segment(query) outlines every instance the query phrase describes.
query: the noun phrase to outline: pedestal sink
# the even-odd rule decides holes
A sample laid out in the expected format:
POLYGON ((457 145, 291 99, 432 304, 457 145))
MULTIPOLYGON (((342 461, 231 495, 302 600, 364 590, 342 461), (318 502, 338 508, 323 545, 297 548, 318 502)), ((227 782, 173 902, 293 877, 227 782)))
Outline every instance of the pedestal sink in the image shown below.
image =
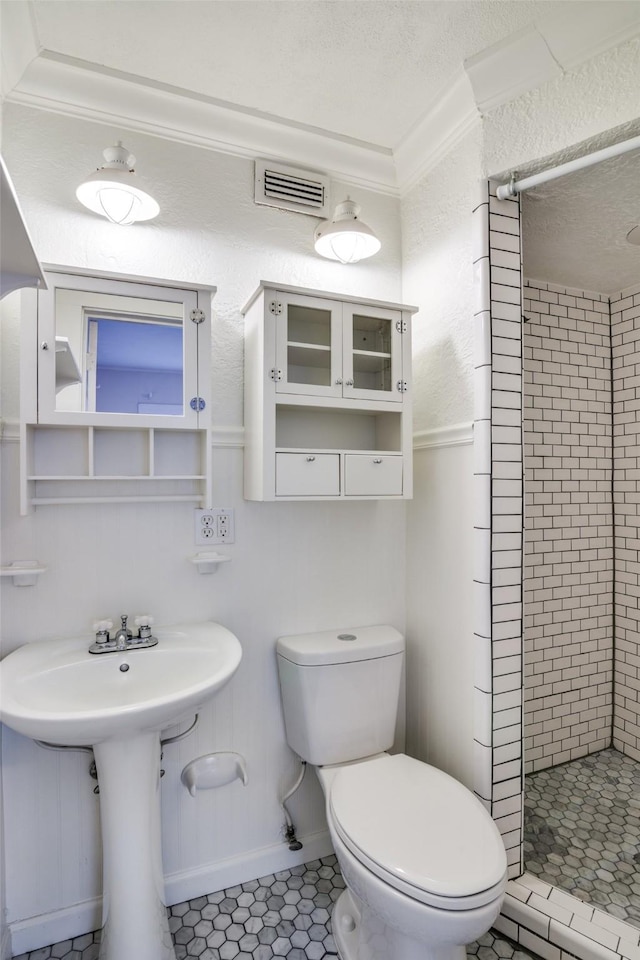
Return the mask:
POLYGON ((191 716, 229 680, 241 662, 241 644, 231 632, 213 621, 153 629, 159 645, 146 649, 92 655, 87 651, 92 638, 52 640, 29 643, 7 656, 0 664, 0 721, 25 736, 60 745, 92 745, 99 776, 104 870, 103 893, 103 928, 99 960, 176 960, 165 909, 160 834, 160 731, 191 716))

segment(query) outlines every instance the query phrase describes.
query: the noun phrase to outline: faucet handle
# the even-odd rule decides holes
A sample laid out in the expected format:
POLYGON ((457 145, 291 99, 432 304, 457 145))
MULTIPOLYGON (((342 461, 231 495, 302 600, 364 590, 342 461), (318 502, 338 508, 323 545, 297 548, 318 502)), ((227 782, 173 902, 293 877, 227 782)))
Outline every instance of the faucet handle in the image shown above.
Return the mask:
POLYGON ((138 630, 139 636, 142 638, 148 638, 151 634, 151 627, 154 621, 153 617, 149 615, 139 615, 134 618, 134 623, 138 630))
POLYGON ((113 621, 110 619, 106 619, 102 620, 96 621, 93 624, 93 629, 96 635, 96 641, 99 643, 104 643, 108 641, 109 637, 109 632, 113 626, 113 621))

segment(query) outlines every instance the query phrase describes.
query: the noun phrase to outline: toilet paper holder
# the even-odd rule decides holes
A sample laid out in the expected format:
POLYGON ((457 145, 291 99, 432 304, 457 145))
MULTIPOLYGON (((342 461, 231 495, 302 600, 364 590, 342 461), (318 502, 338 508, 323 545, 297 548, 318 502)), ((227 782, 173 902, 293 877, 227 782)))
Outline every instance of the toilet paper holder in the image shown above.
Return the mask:
POLYGON ((233 752, 217 752, 201 756, 188 763, 181 772, 181 780, 193 798, 198 790, 217 788, 239 779, 246 786, 248 779, 245 759, 240 754, 233 752))

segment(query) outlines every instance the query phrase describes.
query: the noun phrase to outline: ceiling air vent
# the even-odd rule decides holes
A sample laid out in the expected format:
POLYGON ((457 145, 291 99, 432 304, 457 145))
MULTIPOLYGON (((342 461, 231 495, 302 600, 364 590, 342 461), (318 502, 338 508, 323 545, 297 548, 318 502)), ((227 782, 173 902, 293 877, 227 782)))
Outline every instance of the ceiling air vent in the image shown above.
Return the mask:
POLYGON ((271 163, 267 161, 257 160, 255 164, 255 203, 289 210, 324 218, 329 217, 329 178, 315 172, 271 163))

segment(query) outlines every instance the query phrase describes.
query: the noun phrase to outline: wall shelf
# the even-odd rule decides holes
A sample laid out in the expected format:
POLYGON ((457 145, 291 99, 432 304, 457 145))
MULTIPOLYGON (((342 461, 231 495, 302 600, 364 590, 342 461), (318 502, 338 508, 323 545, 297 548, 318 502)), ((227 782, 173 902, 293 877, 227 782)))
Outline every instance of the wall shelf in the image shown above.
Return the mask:
POLYGON ((210 499, 210 436, 208 428, 190 431, 134 427, 56 426, 25 423, 22 427, 21 446, 22 470, 21 511, 24 516, 33 507, 54 504, 148 502, 190 502, 205 509, 210 499), (175 472, 178 464, 184 468, 183 473, 175 472))

